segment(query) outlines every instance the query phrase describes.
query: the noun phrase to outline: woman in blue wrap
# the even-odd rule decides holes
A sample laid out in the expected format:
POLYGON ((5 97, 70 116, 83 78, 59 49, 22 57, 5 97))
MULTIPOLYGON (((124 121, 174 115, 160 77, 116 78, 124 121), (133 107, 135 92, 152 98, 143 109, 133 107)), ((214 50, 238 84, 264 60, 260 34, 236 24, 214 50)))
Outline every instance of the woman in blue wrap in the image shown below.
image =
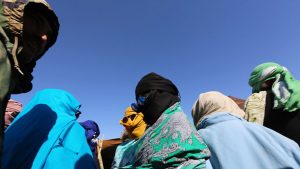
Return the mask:
POLYGON ((192 115, 194 122, 199 134, 207 145, 211 153, 210 161, 213 169, 300 169, 300 148, 295 142, 280 134, 261 125, 248 122, 243 119, 244 113, 233 100, 221 93, 214 91, 209 91, 211 92, 202 93, 196 101, 192 110, 192 115))
POLYGON ((34 97, 8 128, 5 133, 4 148, 2 165, 2 169, 32 168, 33 169, 64 169, 95 168, 95 165, 91 151, 86 140, 84 129, 81 126, 76 120, 80 113, 79 109, 81 105, 71 94, 63 90, 53 89, 46 89, 37 93, 34 97))

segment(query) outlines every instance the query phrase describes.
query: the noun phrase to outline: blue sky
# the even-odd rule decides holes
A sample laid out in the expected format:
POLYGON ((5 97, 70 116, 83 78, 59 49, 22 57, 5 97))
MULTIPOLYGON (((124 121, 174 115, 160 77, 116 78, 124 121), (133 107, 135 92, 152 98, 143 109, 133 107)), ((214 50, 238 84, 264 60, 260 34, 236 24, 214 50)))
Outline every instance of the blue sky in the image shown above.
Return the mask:
POLYGON ((34 72, 33 90, 26 94, 12 95, 12 98, 21 101, 25 106, 37 91, 47 88, 57 88, 66 90, 73 94, 82 104, 83 115, 79 118, 79 122, 89 119, 97 122, 105 139, 120 137, 123 128, 118 122, 123 116, 125 108, 133 102, 135 98, 134 93, 135 87, 140 78, 150 72, 155 72, 172 80, 180 90, 183 108, 191 120, 190 112, 192 105, 200 93, 212 90, 222 91, 225 95, 230 95, 245 99, 251 92, 251 88, 247 85, 249 75, 255 66, 263 62, 272 61, 287 67, 297 79, 300 79, 299 65, 300 57, 300 0, 222 0, 218 1, 206 0, 97 0, 88 1, 78 0, 68 1, 48 0, 58 16, 61 24, 59 36, 57 42, 38 62, 34 72))

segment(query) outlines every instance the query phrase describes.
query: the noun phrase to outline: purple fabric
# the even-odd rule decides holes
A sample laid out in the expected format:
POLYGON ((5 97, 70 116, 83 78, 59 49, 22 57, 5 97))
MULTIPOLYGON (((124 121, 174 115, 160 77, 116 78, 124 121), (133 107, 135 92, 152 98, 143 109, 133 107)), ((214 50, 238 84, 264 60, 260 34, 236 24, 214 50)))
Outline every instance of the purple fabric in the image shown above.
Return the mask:
POLYGON ((99 128, 96 122, 91 120, 86 120, 88 121, 80 122, 81 126, 85 129, 85 134, 89 145, 94 155, 96 150, 95 144, 96 146, 96 143, 92 141, 93 138, 97 138, 99 136, 100 132, 99 128))

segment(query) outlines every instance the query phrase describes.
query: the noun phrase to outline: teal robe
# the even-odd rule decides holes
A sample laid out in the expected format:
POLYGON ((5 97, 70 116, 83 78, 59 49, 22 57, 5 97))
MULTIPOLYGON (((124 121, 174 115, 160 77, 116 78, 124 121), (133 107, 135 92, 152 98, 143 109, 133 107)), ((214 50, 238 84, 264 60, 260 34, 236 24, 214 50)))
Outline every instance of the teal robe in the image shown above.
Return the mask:
POLYGON ((81 126, 76 120, 75 114, 80 107, 80 103, 70 94, 62 90, 51 89, 47 89, 37 93, 30 102, 7 129, 5 133, 2 167, 4 169, 16 169, 23 168, 42 169, 40 168, 49 169, 87 168, 90 169, 95 168, 95 165, 91 151, 86 140, 84 129, 81 126))

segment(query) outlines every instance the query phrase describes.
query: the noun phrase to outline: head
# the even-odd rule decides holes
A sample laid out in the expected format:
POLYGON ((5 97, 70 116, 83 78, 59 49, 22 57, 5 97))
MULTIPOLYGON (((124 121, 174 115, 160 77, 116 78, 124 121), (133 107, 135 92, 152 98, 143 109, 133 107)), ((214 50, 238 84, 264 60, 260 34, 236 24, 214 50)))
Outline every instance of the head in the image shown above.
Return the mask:
POLYGON ((194 104, 192 110, 192 115, 195 126, 198 126, 204 118, 208 115, 219 112, 226 112, 242 118, 243 118, 245 114, 243 110, 239 108, 239 107, 233 100, 221 93, 216 91, 211 91, 204 93, 200 94, 198 98, 194 104))
POLYGON ((10 99, 8 102, 5 113, 5 122, 4 127, 7 128, 13 121, 16 116, 21 112, 22 108, 22 104, 17 101, 10 99))
POLYGON ((56 16, 53 11, 48 8, 47 6, 42 3, 38 3, 30 2, 25 6, 24 11, 23 20, 24 20, 22 41, 23 47, 22 51, 18 54, 18 58, 22 64, 26 64, 34 62, 40 58, 55 42, 57 38, 58 34, 59 25, 58 20, 56 16))
POLYGON ((76 120, 79 112, 80 112, 81 105, 77 99, 70 93, 64 90, 58 89, 45 89, 36 93, 29 103, 24 109, 23 112, 29 111, 35 107, 39 105, 44 105, 50 108, 51 108, 52 111, 56 113, 58 117, 64 117, 64 119, 76 120))
POLYGON ((57 38, 59 29, 59 23, 58 19, 56 15, 48 3, 44 0, 17 0, 13 1, 9 0, 3 0, 3 3, 1 0, 1 8, 0 12, 1 20, 1 26, 5 31, 9 43, 6 44, 9 52, 13 55, 12 48, 14 43, 17 47, 17 55, 19 63, 26 64, 34 62, 40 58, 55 42, 57 38))
POLYGON ((283 67, 276 63, 271 62, 267 62, 259 65, 255 67, 250 76, 249 80, 249 84, 252 88, 252 92, 255 93, 257 93, 261 91, 266 91, 271 89, 277 77, 277 75, 281 74, 287 71, 288 70, 284 67, 283 67))
POLYGON ((87 138, 88 141, 92 141, 90 140, 95 139, 99 136, 100 132, 98 124, 95 121, 91 120, 86 120, 88 121, 80 122, 80 124, 85 130, 85 134, 87 138))
POLYGON ((144 115, 141 113, 136 112, 131 108, 133 107, 130 107, 126 108, 124 117, 120 120, 120 124, 124 126, 127 134, 130 139, 137 139, 141 137, 144 133, 147 126, 143 119, 144 115))
POLYGON ((180 101, 179 94, 177 87, 169 80, 155 73, 149 73, 142 78, 137 85, 135 90, 136 102, 137 102, 134 107, 138 110, 136 111, 142 112, 144 116, 144 121, 149 125, 150 125, 154 124, 163 112, 174 104, 180 101))
POLYGON ((15 94, 29 92, 32 88, 32 82, 33 78, 32 73, 37 60, 41 58, 50 47, 53 46, 57 38, 59 30, 59 22, 57 16, 45 0, 17 0, 13 1, 9 0, 3 0, 0 12, 1 21, 0 25, 3 29, 5 33, 6 45, 7 52, 11 55, 10 59, 12 67, 12 73, 9 92, 15 94))

